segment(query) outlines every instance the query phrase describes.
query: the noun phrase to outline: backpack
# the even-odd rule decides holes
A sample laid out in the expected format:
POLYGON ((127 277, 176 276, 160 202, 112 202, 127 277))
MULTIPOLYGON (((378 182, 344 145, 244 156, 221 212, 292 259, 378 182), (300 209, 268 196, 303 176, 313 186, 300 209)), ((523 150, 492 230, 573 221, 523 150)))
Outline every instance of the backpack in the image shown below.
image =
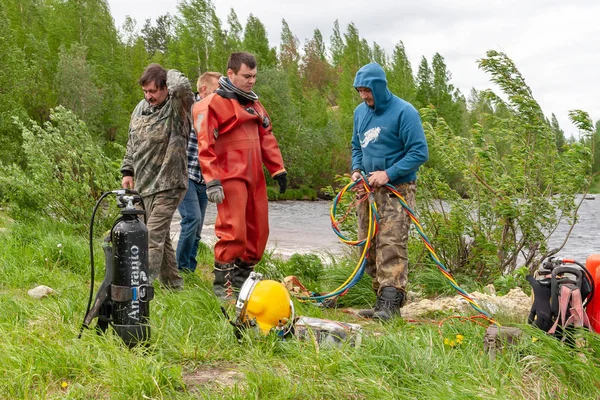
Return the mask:
POLYGON ((528 323, 536 326, 551 335, 563 340, 567 337, 563 333, 578 327, 582 327, 592 330, 585 308, 592 298, 594 293, 594 286, 593 279, 585 267, 577 261, 551 257, 540 266, 533 276, 530 275, 526 277, 533 290, 534 299, 528 319, 528 323))

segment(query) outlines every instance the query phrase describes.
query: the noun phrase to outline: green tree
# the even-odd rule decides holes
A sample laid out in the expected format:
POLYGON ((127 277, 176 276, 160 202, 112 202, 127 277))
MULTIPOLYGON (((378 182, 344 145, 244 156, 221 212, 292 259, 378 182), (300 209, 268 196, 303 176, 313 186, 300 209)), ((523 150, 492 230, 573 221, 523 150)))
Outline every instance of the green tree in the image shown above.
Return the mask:
POLYGON ((319 96, 326 99, 330 105, 335 105, 334 93, 332 93, 332 82, 334 78, 334 74, 333 69, 326 59, 326 49, 321 32, 315 28, 312 39, 308 40, 305 44, 303 51, 301 69, 301 73, 303 81, 303 86, 306 92, 312 92, 316 90, 319 96))
POLYGON ((298 74, 299 62, 300 62, 299 45, 299 39, 293 34, 284 18, 282 21, 282 29, 279 56, 279 61, 282 68, 290 73, 298 74))
POLYGON ((400 41, 395 47, 392 57, 391 64, 391 68, 387 75, 389 88, 393 93, 412 104, 415 104, 416 94, 416 87, 410 62, 408 59, 403 42, 400 41))
POLYGON ((344 47, 345 47, 343 39, 341 33, 338 20, 334 21, 334 26, 332 34, 330 40, 330 48, 332 65, 337 68, 340 64, 343 56, 344 47))
POLYGON ((423 117, 425 129, 432 156, 443 160, 446 169, 463 174, 464 199, 443 180, 438 170, 426 167, 420 175, 421 199, 428 204, 418 207, 430 231, 435 232, 434 244, 453 270, 467 271, 488 282, 495 276, 512 271, 520 264, 525 265, 531 270, 537 268, 541 259, 557 253, 561 248, 548 249, 548 237, 563 219, 574 224, 577 204, 574 200, 576 194, 586 190, 590 183, 591 155, 589 146, 582 143, 573 143, 560 154, 556 148, 555 137, 539 106, 514 63, 503 53, 488 50, 487 57, 479 61, 480 67, 491 75, 491 80, 501 88, 507 101, 489 90, 482 93, 496 111, 487 117, 493 126, 495 137, 491 137, 478 122, 472 127, 470 139, 455 135, 443 119, 438 117, 435 109, 425 110, 423 117), (433 203, 442 198, 449 202, 449 207, 433 203), (505 145, 504 153, 499 152, 497 142, 505 145), (465 235, 470 238, 468 247, 464 240, 465 235))
POLYGON ((228 59, 230 53, 227 42, 227 33, 223 30, 221 22, 214 11, 211 16, 211 27, 210 34, 212 42, 212 50, 209 56, 208 66, 209 70, 224 73, 226 72, 227 59, 228 59))
POLYGON ((385 68, 388 64, 387 60, 387 56, 384 49, 380 47, 377 43, 374 42, 373 46, 372 55, 373 61, 379 64, 383 67, 385 68))
MULTIPOLYGON (((20 132, 11 120, 13 116, 25 117, 27 115, 23 100, 27 95, 29 68, 25 61, 23 52, 18 46, 13 30, 9 23, 0 34, 0 58, 2 65, 0 69, 0 164, 8 164, 22 161, 23 154, 21 150, 22 137, 20 132)), ((4 4, 0 2, 0 19, 7 21, 6 10, 4 4)))
POLYGON ((181 16, 176 18, 175 29, 178 40, 173 42, 172 48, 170 50, 170 60, 173 67, 178 69, 189 77, 197 76, 209 70, 209 59, 212 49, 212 40, 211 36, 212 26, 212 17, 214 13, 214 6, 210 0, 184 0, 178 4, 178 10, 181 16))
POLYGON ((118 166, 112 163, 103 153, 100 146, 90 133, 85 124, 70 111, 61 106, 52 110, 49 121, 41 127, 33 121, 26 122, 16 121, 23 134, 23 149, 27 159, 26 166, 22 168, 12 165, 0 169, 0 185, 8 189, 5 195, 12 203, 10 211, 15 218, 37 218, 40 213, 50 219, 63 221, 79 228, 81 232, 85 232, 90 210, 90 199, 98 199, 102 193, 119 187, 118 166))
POLYGON ((344 36, 344 42, 345 44, 343 52, 344 68, 348 67, 355 70, 354 73, 362 66, 368 63, 372 60, 372 52, 366 40, 362 39, 356 26, 352 23, 350 23, 344 36))
POLYGON ((150 57, 146 50, 145 44, 143 39, 136 30, 135 25, 135 20, 127 17, 122 27, 121 38, 124 41, 123 46, 123 68, 125 73, 120 86, 122 90, 121 96, 123 107, 128 113, 125 119, 121 124, 119 141, 124 144, 127 139, 128 118, 134 107, 141 99, 142 93, 139 86, 138 81, 144 69, 150 62, 150 57))
POLYGON ((358 30, 352 22, 344 34, 344 46, 340 65, 341 71, 337 85, 338 101, 341 115, 350 116, 342 120, 342 127, 348 129, 351 133, 351 115, 359 100, 358 94, 353 86, 354 78, 359 68, 371 61, 372 57, 371 50, 365 40, 361 38, 358 30))
POLYGON ((417 108, 422 108, 432 103, 433 93, 433 74, 429 66, 427 59, 423 56, 420 63, 416 79, 417 88, 416 99, 416 103, 417 108))
POLYGON ((279 63, 281 68, 288 78, 288 84, 292 93, 293 99, 293 103, 296 107, 300 107, 303 99, 299 63, 300 65, 299 41, 293 33, 284 18, 282 21, 282 29, 279 56, 279 63))
POLYGON ((30 116, 41 123, 48 118, 50 109, 58 103, 58 93, 61 89, 55 79, 60 76, 58 72, 61 47, 67 51, 73 46, 83 46, 87 49, 86 61, 92 70, 94 86, 100 90, 102 97, 100 104, 102 109, 93 125, 94 132, 103 137, 110 137, 124 116, 120 85, 124 83, 125 73, 123 66, 122 47, 119 41, 106 0, 48 0, 43 2, 33 1, 10 1, 11 7, 16 7, 9 17, 10 24, 20 30, 16 40, 23 40, 21 47, 30 69, 31 73, 27 89, 28 95, 24 98, 23 102, 30 116))
POLYGON ((156 26, 153 26, 150 19, 146 19, 144 26, 141 32, 148 55, 152 57, 157 53, 165 54, 174 35, 173 20, 170 14, 167 14, 160 16, 156 19, 156 26))
POLYGON ((487 116, 491 115, 494 111, 491 102, 488 97, 484 95, 479 91, 472 87, 469 97, 467 104, 468 104, 469 116, 469 125, 472 126, 476 123, 480 125, 485 129, 487 129, 487 116))
POLYGON ((233 8, 231 8, 228 16, 227 21, 229 26, 229 30, 226 34, 226 46, 228 53, 237 52, 241 51, 243 46, 242 44, 243 40, 243 28, 233 8))
POLYGON ((100 91, 93 82, 94 72, 86 60, 87 54, 87 48, 84 46, 73 44, 68 51, 63 46, 59 50, 59 59, 57 69, 57 75, 55 81, 57 85, 58 103, 75 113, 90 126, 98 123, 100 106, 102 97, 100 91))
POLYGON ((446 121, 450 126, 455 134, 464 135, 467 130, 466 124, 467 120, 466 102, 459 90, 454 87, 450 82, 451 78, 451 74, 448 70, 443 57, 437 52, 432 59, 433 77, 432 96, 431 100, 433 105, 437 108, 439 113, 446 121))
POLYGON ((35 0, 5 0, 0 3, 4 9, 8 28, 2 31, 10 31, 10 36, 22 54, 24 64, 28 66, 28 79, 22 87, 27 94, 21 101, 28 114, 37 121, 43 122, 47 119, 49 107, 55 103, 55 97, 53 91, 53 81, 54 71, 50 49, 48 42, 49 18, 48 7, 46 3, 41 3, 35 0))
POLYGON ((560 127, 559 123, 554 113, 552 113, 550 122, 549 123, 551 127, 551 128, 555 135, 556 145, 558 150, 561 151, 563 150, 563 147, 566 141, 564 136, 564 132, 560 127))
POLYGON ((244 32, 243 45, 244 49, 250 53, 254 54, 260 67, 264 69, 276 67, 277 61, 276 52, 275 48, 270 47, 265 27, 259 19, 250 14, 247 21, 244 32))

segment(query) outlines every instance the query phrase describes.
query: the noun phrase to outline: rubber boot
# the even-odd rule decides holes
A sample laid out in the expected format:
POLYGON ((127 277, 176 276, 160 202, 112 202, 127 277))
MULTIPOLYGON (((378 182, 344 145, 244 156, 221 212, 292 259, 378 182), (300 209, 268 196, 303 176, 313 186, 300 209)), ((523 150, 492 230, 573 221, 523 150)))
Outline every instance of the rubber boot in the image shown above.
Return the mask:
POLYGON ((394 287, 385 287, 380 290, 380 294, 378 296, 377 303, 372 319, 376 320, 385 321, 392 319, 392 318, 401 316, 400 308, 404 299, 404 292, 394 287))
POLYGON ((373 316, 378 309, 382 306, 383 300, 381 296, 377 296, 376 303, 372 308, 366 309, 362 309, 357 312, 357 315, 364 318, 369 318, 367 319, 373 318, 373 316))
POLYGON ((215 295, 219 298, 223 300, 230 300, 234 298, 233 288, 234 264, 230 263, 226 264, 223 264, 215 262, 215 265, 213 271, 215 277, 213 284, 213 291, 215 295))
POLYGON ((232 281, 234 289, 239 292, 244 283, 248 278, 250 274, 254 269, 254 264, 249 262, 245 262, 240 260, 236 260, 233 275, 233 281, 232 281))

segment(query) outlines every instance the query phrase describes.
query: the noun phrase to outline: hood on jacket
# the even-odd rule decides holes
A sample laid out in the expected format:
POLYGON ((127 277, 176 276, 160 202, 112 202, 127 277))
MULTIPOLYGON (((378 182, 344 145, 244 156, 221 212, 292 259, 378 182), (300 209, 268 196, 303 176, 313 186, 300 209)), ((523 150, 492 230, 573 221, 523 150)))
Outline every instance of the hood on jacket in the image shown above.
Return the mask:
POLYGON ((379 64, 375 63, 369 63, 359 69, 355 77, 353 88, 365 87, 370 89, 373 95, 374 101, 374 110, 378 115, 385 110, 392 97, 392 95, 387 86, 387 81, 385 72, 379 64))

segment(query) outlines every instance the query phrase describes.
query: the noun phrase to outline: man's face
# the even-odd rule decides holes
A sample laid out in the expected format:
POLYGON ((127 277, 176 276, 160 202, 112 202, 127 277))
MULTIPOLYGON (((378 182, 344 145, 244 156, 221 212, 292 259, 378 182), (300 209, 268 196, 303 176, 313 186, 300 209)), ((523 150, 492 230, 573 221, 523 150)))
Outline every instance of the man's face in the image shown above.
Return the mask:
POLYGON ((374 100, 373 95, 371 89, 370 89, 366 87, 358 87, 357 90, 362 100, 370 107, 374 107, 374 100))
POLYGON ((154 81, 151 81, 142 86, 142 87, 146 101, 151 105, 154 106, 158 105, 164 102, 168 95, 168 91, 167 87, 160 89, 157 88, 154 81))
POLYGON ((250 69, 246 64, 242 64, 240 69, 237 74, 232 71, 234 70, 228 69, 227 74, 229 79, 233 85, 242 90, 246 92, 251 92, 256 82, 257 68, 250 69))
POLYGON ((202 86, 197 88, 200 99, 202 99, 206 97, 212 93, 217 89, 219 85, 218 83, 218 79, 208 79, 202 86))

